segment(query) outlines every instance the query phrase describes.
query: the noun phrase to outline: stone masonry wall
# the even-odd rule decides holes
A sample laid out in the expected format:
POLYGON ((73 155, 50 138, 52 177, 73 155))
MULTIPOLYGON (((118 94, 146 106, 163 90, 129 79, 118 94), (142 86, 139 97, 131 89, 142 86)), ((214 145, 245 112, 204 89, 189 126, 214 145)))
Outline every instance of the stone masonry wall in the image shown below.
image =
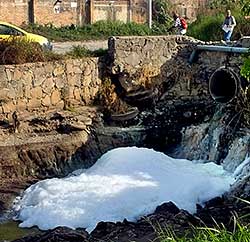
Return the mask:
POLYGON ((143 65, 148 64, 154 66, 160 67, 180 51, 182 48, 190 45, 190 50, 197 41, 190 37, 182 36, 171 35, 167 36, 149 36, 145 37, 143 36, 121 37, 111 37, 109 40, 109 53, 111 57, 114 61, 113 68, 113 72, 121 72, 125 70, 134 72, 138 69, 140 69, 143 65))
POLYGON ((0 66, 0 114, 7 116, 16 111, 30 111, 37 110, 41 111, 55 108, 59 110, 67 106, 89 105, 93 102, 99 89, 101 81, 99 77, 99 68, 100 64, 98 58, 89 58, 87 59, 73 59, 62 61, 43 63, 34 63, 19 65, 4 65, 0 66))
POLYGON ((109 39, 109 54, 113 60, 113 65, 111 70, 130 97, 132 92, 136 92, 142 88, 145 90, 150 90, 157 94, 158 98, 165 100, 199 98, 209 98, 208 82, 211 75, 215 70, 225 64, 229 56, 229 64, 235 69, 239 69, 241 62, 238 54, 231 55, 221 52, 211 52, 203 51, 198 55, 198 59, 190 65, 188 61, 192 52, 197 44, 202 44, 201 42, 192 38, 185 36, 169 35, 171 36, 123 37, 113 37, 109 39))

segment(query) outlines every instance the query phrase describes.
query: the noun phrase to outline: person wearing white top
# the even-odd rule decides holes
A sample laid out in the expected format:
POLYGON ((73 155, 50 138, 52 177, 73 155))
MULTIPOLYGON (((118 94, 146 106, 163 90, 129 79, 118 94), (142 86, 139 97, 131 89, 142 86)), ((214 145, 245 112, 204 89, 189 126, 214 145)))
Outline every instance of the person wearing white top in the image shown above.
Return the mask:
POLYGON ((222 28, 224 32, 224 39, 226 42, 230 42, 231 37, 233 32, 234 27, 236 26, 236 22, 234 16, 231 15, 231 11, 229 10, 227 10, 227 13, 225 19, 223 23, 222 28))

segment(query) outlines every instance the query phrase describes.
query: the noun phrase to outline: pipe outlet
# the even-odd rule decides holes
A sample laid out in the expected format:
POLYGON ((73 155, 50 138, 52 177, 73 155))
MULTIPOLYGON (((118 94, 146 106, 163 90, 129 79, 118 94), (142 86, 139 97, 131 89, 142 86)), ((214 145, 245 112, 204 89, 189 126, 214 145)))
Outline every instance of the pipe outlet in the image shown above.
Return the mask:
POLYGON ((239 78, 235 72, 230 68, 225 68, 227 67, 223 66, 219 68, 211 75, 211 76, 209 80, 209 91, 212 97, 216 102, 223 103, 227 103, 231 101, 237 94, 238 92, 238 88, 240 84, 240 82, 239 78))

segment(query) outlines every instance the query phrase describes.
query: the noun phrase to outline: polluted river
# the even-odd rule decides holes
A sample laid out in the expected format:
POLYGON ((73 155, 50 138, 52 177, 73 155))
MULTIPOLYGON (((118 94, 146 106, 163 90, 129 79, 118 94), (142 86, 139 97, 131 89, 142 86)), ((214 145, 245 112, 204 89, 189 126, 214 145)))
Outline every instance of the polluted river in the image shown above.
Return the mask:
MULTIPOLYGON (((239 42, 236 47, 226 48, 215 43, 209 45, 188 37, 178 36, 149 37, 113 37, 109 39, 109 49, 107 55, 98 59, 80 60, 43 67, 47 78, 51 73, 51 104, 44 107, 43 111, 33 108, 14 113, 15 109, 3 112, 2 116, 6 121, 1 124, 1 134, 0 147, 1 151, 0 176, 2 184, 0 188, 0 241, 83 241, 87 242, 102 241, 151 241, 157 238, 156 226, 171 227, 178 234, 183 234, 191 226, 201 225, 214 226, 214 220, 230 228, 232 212, 244 215, 249 208, 236 198, 249 198, 249 171, 250 167, 249 146, 248 112, 247 81, 240 76, 240 55, 247 47, 239 42), (61 91, 61 99, 55 100, 57 89, 61 91), (86 91, 88 87, 97 91, 92 93, 86 91), (80 94, 78 101, 77 90, 86 90, 80 94), (156 48, 161 49, 159 53, 152 52, 156 48), (69 78, 60 83, 59 78, 69 78), (88 79, 89 85, 83 86, 88 79)), ((32 89, 40 87, 44 95, 48 95, 49 89, 46 77, 42 82, 36 80, 37 64, 34 69, 32 89)))

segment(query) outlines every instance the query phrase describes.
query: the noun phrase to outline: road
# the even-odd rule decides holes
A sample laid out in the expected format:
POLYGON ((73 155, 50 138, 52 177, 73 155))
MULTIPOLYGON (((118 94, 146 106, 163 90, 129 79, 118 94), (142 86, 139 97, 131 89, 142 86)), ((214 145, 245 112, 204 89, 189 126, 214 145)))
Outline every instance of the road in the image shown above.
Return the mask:
POLYGON ((96 50, 101 48, 102 49, 107 49, 108 47, 108 40, 92 40, 88 41, 77 41, 59 42, 53 42, 53 51, 60 54, 64 54, 69 51, 70 51, 73 46, 83 46, 90 50, 96 50))

